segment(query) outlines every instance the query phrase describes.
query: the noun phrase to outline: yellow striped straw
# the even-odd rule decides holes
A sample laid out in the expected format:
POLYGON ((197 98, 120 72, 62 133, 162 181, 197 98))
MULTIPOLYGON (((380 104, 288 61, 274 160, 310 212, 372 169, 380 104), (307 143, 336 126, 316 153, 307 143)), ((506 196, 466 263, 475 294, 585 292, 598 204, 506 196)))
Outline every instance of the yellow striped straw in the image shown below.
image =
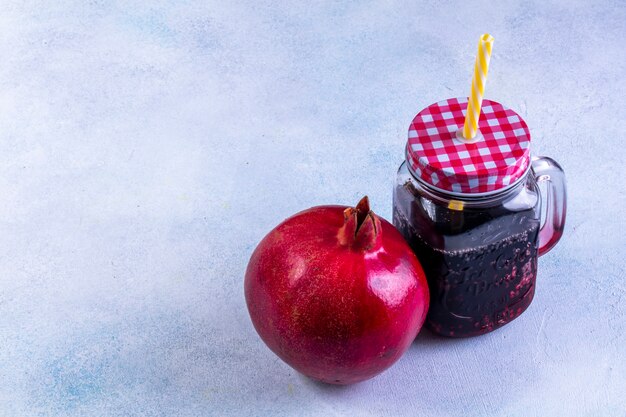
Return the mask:
POLYGON ((494 38, 488 34, 483 34, 480 38, 478 46, 478 51, 475 63, 470 96, 468 102, 462 135, 467 140, 471 140, 476 136, 478 129, 478 122, 481 110, 488 70, 494 38))

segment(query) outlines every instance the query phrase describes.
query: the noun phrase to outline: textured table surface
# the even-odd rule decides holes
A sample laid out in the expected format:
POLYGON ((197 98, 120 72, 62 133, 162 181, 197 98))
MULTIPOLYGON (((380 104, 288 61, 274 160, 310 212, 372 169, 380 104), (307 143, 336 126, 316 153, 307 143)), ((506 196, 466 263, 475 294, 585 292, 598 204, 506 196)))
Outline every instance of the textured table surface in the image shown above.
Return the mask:
POLYGON ((560 416, 625 416, 626 410, 626 269, 624 144, 626 4, 622 1, 462 2, 316 2, 300 6, 280 6, 275 2, 183 1, 178 4, 86 1, 30 2, 2 0, 0 8, 0 416, 560 416), (540 261, 536 298, 526 313, 507 327, 483 337, 461 340, 439 339, 424 331, 397 364, 371 381, 348 387, 324 386, 302 377, 276 358, 256 335, 245 308, 242 279, 250 253, 265 233, 290 214, 316 204, 352 204, 368 193, 375 211, 389 219, 395 171, 402 159, 408 124, 416 112, 432 102, 468 93, 477 39, 485 31, 496 38, 486 95, 517 110, 530 125, 534 153, 555 157, 567 172, 569 191, 568 221, 563 241, 540 261))

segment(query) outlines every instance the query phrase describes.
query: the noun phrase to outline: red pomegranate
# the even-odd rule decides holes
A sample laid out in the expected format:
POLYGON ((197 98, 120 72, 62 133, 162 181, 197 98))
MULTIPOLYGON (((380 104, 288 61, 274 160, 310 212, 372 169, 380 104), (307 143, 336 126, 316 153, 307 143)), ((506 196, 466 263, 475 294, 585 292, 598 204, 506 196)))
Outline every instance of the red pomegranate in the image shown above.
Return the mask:
POLYGON ((395 227, 370 211, 368 199, 364 197, 355 208, 340 206, 318 206, 301 212, 283 221, 262 240, 252 255, 245 275, 245 296, 252 321, 258 333, 271 350, 289 365, 309 377, 332 384, 346 384, 358 382, 375 376, 396 362, 409 346, 418 333, 425 319, 429 303, 428 287, 423 271, 416 257, 395 227))

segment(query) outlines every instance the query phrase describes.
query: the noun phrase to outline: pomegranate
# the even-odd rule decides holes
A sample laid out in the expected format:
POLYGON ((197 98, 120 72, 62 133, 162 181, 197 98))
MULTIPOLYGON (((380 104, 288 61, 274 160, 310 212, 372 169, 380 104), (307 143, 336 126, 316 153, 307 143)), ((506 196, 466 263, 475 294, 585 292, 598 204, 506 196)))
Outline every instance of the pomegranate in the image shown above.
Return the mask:
POLYGON ((314 379, 333 384, 355 383, 375 376, 396 362, 409 346, 418 333, 425 319, 429 303, 428 285, 422 269, 414 253, 394 226, 370 211, 368 198, 364 197, 355 208, 342 206, 317 206, 301 212, 283 221, 260 242, 250 259, 245 276, 245 297, 252 321, 258 333, 271 350, 296 370, 314 379))

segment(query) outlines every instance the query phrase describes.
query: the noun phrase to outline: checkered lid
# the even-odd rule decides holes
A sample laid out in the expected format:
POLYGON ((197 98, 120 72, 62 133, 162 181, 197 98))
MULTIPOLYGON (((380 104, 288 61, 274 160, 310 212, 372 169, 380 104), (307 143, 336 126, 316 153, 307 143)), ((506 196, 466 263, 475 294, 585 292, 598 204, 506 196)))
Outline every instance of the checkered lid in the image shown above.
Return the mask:
POLYGON ((530 159, 529 151, 530 135, 527 125, 517 113, 496 102, 487 99, 483 100, 479 122, 479 134, 475 142, 469 143, 457 139, 457 132, 463 127, 468 98, 452 98, 431 105, 419 112, 410 125, 406 152, 409 168, 414 175, 434 187, 449 193, 457 194, 482 194, 496 191, 514 183, 526 173, 530 159))

